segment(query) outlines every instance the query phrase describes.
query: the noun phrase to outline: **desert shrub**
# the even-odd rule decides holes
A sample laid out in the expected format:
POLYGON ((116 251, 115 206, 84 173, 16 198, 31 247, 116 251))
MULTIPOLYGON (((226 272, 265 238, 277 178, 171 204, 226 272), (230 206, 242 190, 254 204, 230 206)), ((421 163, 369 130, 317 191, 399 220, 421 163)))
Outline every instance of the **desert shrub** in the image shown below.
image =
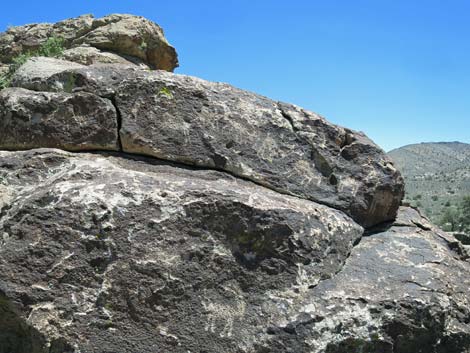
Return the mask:
POLYGON ((6 74, 2 74, 1 76, 0 74, 0 90, 4 88, 9 86, 10 82, 10 81, 6 74))
POLYGON ((460 205, 460 221, 462 230, 464 230, 470 233, 470 195, 464 197, 460 205))
POLYGON ((453 208, 447 208, 444 212, 441 219, 439 223, 444 230, 449 231, 456 231, 458 227, 460 215, 458 210, 453 208))
POLYGON ((64 39, 59 37, 51 37, 44 43, 41 46, 38 50, 36 54, 36 55, 40 56, 51 57, 58 57, 62 55, 65 48, 64 47, 64 39))
POLYGON ((442 217, 439 222, 443 229, 449 231, 462 231, 470 234, 470 195, 468 195, 463 197, 460 203, 458 203, 454 206, 445 208, 442 217))
POLYGON ((37 56, 53 57, 57 57, 61 56, 64 50, 64 39, 57 37, 51 37, 36 50, 21 53, 12 59, 12 63, 11 63, 7 72, 0 75, 0 89, 10 86, 12 78, 14 74, 26 61, 32 57, 37 56))

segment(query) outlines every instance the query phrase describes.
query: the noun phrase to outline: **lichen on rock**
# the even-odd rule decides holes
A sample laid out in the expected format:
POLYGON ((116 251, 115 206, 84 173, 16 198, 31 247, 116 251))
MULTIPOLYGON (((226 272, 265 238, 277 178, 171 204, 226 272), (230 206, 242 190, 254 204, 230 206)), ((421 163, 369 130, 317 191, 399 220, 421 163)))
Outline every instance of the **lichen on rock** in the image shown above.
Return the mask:
POLYGON ((0 353, 134 353, 138 352, 337 353, 470 353, 470 255, 458 240, 434 226, 415 209, 400 206, 404 187, 402 177, 382 150, 362 133, 334 125, 318 114, 227 85, 149 68, 172 71, 177 64, 176 53, 166 41, 159 26, 138 16, 110 15, 98 20, 89 15, 56 23, 15 27, 0 36, 0 61, 8 63, 14 55, 38 47, 50 35, 62 36, 67 47, 61 58, 32 57, 11 76, 11 87, 0 90, 0 353))

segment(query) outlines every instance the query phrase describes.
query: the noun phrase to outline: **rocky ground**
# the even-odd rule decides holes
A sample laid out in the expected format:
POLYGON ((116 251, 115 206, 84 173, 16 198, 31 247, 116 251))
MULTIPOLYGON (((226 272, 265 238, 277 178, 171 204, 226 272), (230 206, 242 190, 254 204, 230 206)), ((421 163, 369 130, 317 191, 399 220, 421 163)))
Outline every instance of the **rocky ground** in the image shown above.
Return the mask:
POLYGON ((19 26, 0 36, 0 61, 9 66, 12 55, 38 44, 52 33, 67 38, 67 54, 60 58, 31 58, 13 74, 10 86, 0 92, 0 353, 138 353, 142 352, 217 353, 223 352, 360 353, 470 352, 470 265, 467 251, 458 240, 434 226, 415 209, 399 206, 404 192, 403 179, 386 154, 363 134, 334 125, 315 113, 226 85, 171 73, 178 59, 157 25, 139 17, 114 15, 99 19, 86 16, 54 24, 19 26), (87 52, 87 59, 69 52, 87 52))

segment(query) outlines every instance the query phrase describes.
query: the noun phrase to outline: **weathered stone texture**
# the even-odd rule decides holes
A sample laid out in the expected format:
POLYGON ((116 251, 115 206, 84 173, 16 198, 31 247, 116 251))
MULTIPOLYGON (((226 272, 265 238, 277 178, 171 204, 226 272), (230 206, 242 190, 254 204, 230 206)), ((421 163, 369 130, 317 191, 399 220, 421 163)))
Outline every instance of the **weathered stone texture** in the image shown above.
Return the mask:
POLYGON ((69 60, 76 61, 83 64, 102 62, 106 63, 128 61, 133 62, 138 61, 148 64, 151 68, 172 71, 178 66, 178 61, 176 51, 168 42, 164 36, 163 31, 158 25, 153 22, 138 16, 115 14, 96 19, 91 15, 86 15, 51 24, 46 23, 12 27, 0 35, 0 62, 9 63, 19 54, 38 49, 48 38, 55 37, 64 39, 65 48, 73 50, 65 53, 65 57, 69 60), (89 49, 86 54, 85 46, 90 46, 100 50, 92 53, 89 49), (122 57, 121 61, 117 57, 122 57))
POLYGON ((37 92, 19 88, 8 88, 0 91, 0 149, 19 150, 46 147, 60 148, 73 151, 92 150, 118 150, 118 140, 117 115, 113 105, 110 101, 85 92, 72 94, 62 93, 37 92))
MULTIPOLYGON (((86 91, 113 99, 122 121, 120 132, 123 151, 151 156, 166 160, 226 171, 278 191, 314 201, 342 210, 366 227, 386 221, 393 220, 403 195, 403 179, 384 152, 361 133, 340 127, 327 122, 323 117, 295 106, 276 102, 255 94, 237 89, 227 84, 209 82, 193 77, 172 74, 162 71, 150 72, 129 67, 100 65, 71 70, 65 70, 46 79, 31 75, 29 81, 44 81, 43 87, 48 85, 52 91, 65 86, 73 77, 73 90, 86 91)), ((30 83, 24 82, 23 87, 30 87, 30 83)))
POLYGON ((8 325, 0 338, 17 335, 36 347, 50 345, 59 352, 142 352, 153 350, 169 352, 365 352, 467 352, 470 346, 470 331, 465 319, 469 314, 470 265, 438 229, 422 229, 426 222, 413 209, 401 209, 397 224, 361 239, 362 229, 342 213, 312 202, 284 195, 219 172, 191 168, 118 154, 72 154, 55 150, 34 150, 26 152, 0 152, 0 187, 2 191, 0 229, 3 235, 0 245, 0 290, 7 303, 14 303, 14 325, 8 325))
POLYGON ((340 270, 354 243, 362 236, 362 229, 342 213, 311 202, 279 194, 262 187, 217 172, 186 169, 171 165, 153 165, 149 160, 86 154, 73 155, 57 151, 41 150, 28 152, 0 152, 0 173, 4 198, 0 226, 3 237, 0 247, 0 289, 13 301, 18 301, 20 316, 52 342, 64 336, 71 346, 78 344, 85 352, 102 352, 103 343, 112 351, 133 352, 156 347, 167 352, 193 350, 202 345, 210 350, 227 351, 232 345, 247 344, 265 330, 265 317, 276 315, 275 308, 264 307, 269 296, 283 290, 301 295, 321 280, 330 277, 340 270))
POLYGON ((88 15, 58 23, 15 27, 0 36, 0 60, 7 61, 21 51, 36 48, 53 34, 65 37, 67 48, 62 59, 32 58, 13 75, 10 88, 0 90, 0 353, 221 353, 470 353, 470 266, 468 249, 453 236, 435 227, 414 208, 399 207, 404 191, 403 179, 383 151, 360 132, 337 126, 314 113, 227 85, 150 69, 156 67, 171 71, 177 65, 175 50, 167 43, 160 28, 148 20, 128 15, 110 15, 98 20, 88 15))

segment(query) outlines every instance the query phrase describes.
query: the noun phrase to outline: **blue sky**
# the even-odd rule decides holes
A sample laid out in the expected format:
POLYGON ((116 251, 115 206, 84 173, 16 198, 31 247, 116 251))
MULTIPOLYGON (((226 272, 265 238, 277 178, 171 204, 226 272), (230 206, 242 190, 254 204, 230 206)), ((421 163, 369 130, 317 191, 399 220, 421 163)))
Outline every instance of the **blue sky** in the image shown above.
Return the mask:
POLYGON ((144 16, 160 24, 164 29, 167 37, 179 52, 180 66, 175 72, 197 76, 214 81, 223 81, 280 100, 294 103, 319 113, 335 123, 365 132, 386 150, 408 144, 426 141, 460 141, 470 143, 470 1, 464 0, 303 0, 280 1, 276 0, 197 0, 164 1, 154 0, 16 0, 3 3, 0 28, 34 22, 52 22, 86 13, 100 16, 111 13, 130 13, 144 16))

